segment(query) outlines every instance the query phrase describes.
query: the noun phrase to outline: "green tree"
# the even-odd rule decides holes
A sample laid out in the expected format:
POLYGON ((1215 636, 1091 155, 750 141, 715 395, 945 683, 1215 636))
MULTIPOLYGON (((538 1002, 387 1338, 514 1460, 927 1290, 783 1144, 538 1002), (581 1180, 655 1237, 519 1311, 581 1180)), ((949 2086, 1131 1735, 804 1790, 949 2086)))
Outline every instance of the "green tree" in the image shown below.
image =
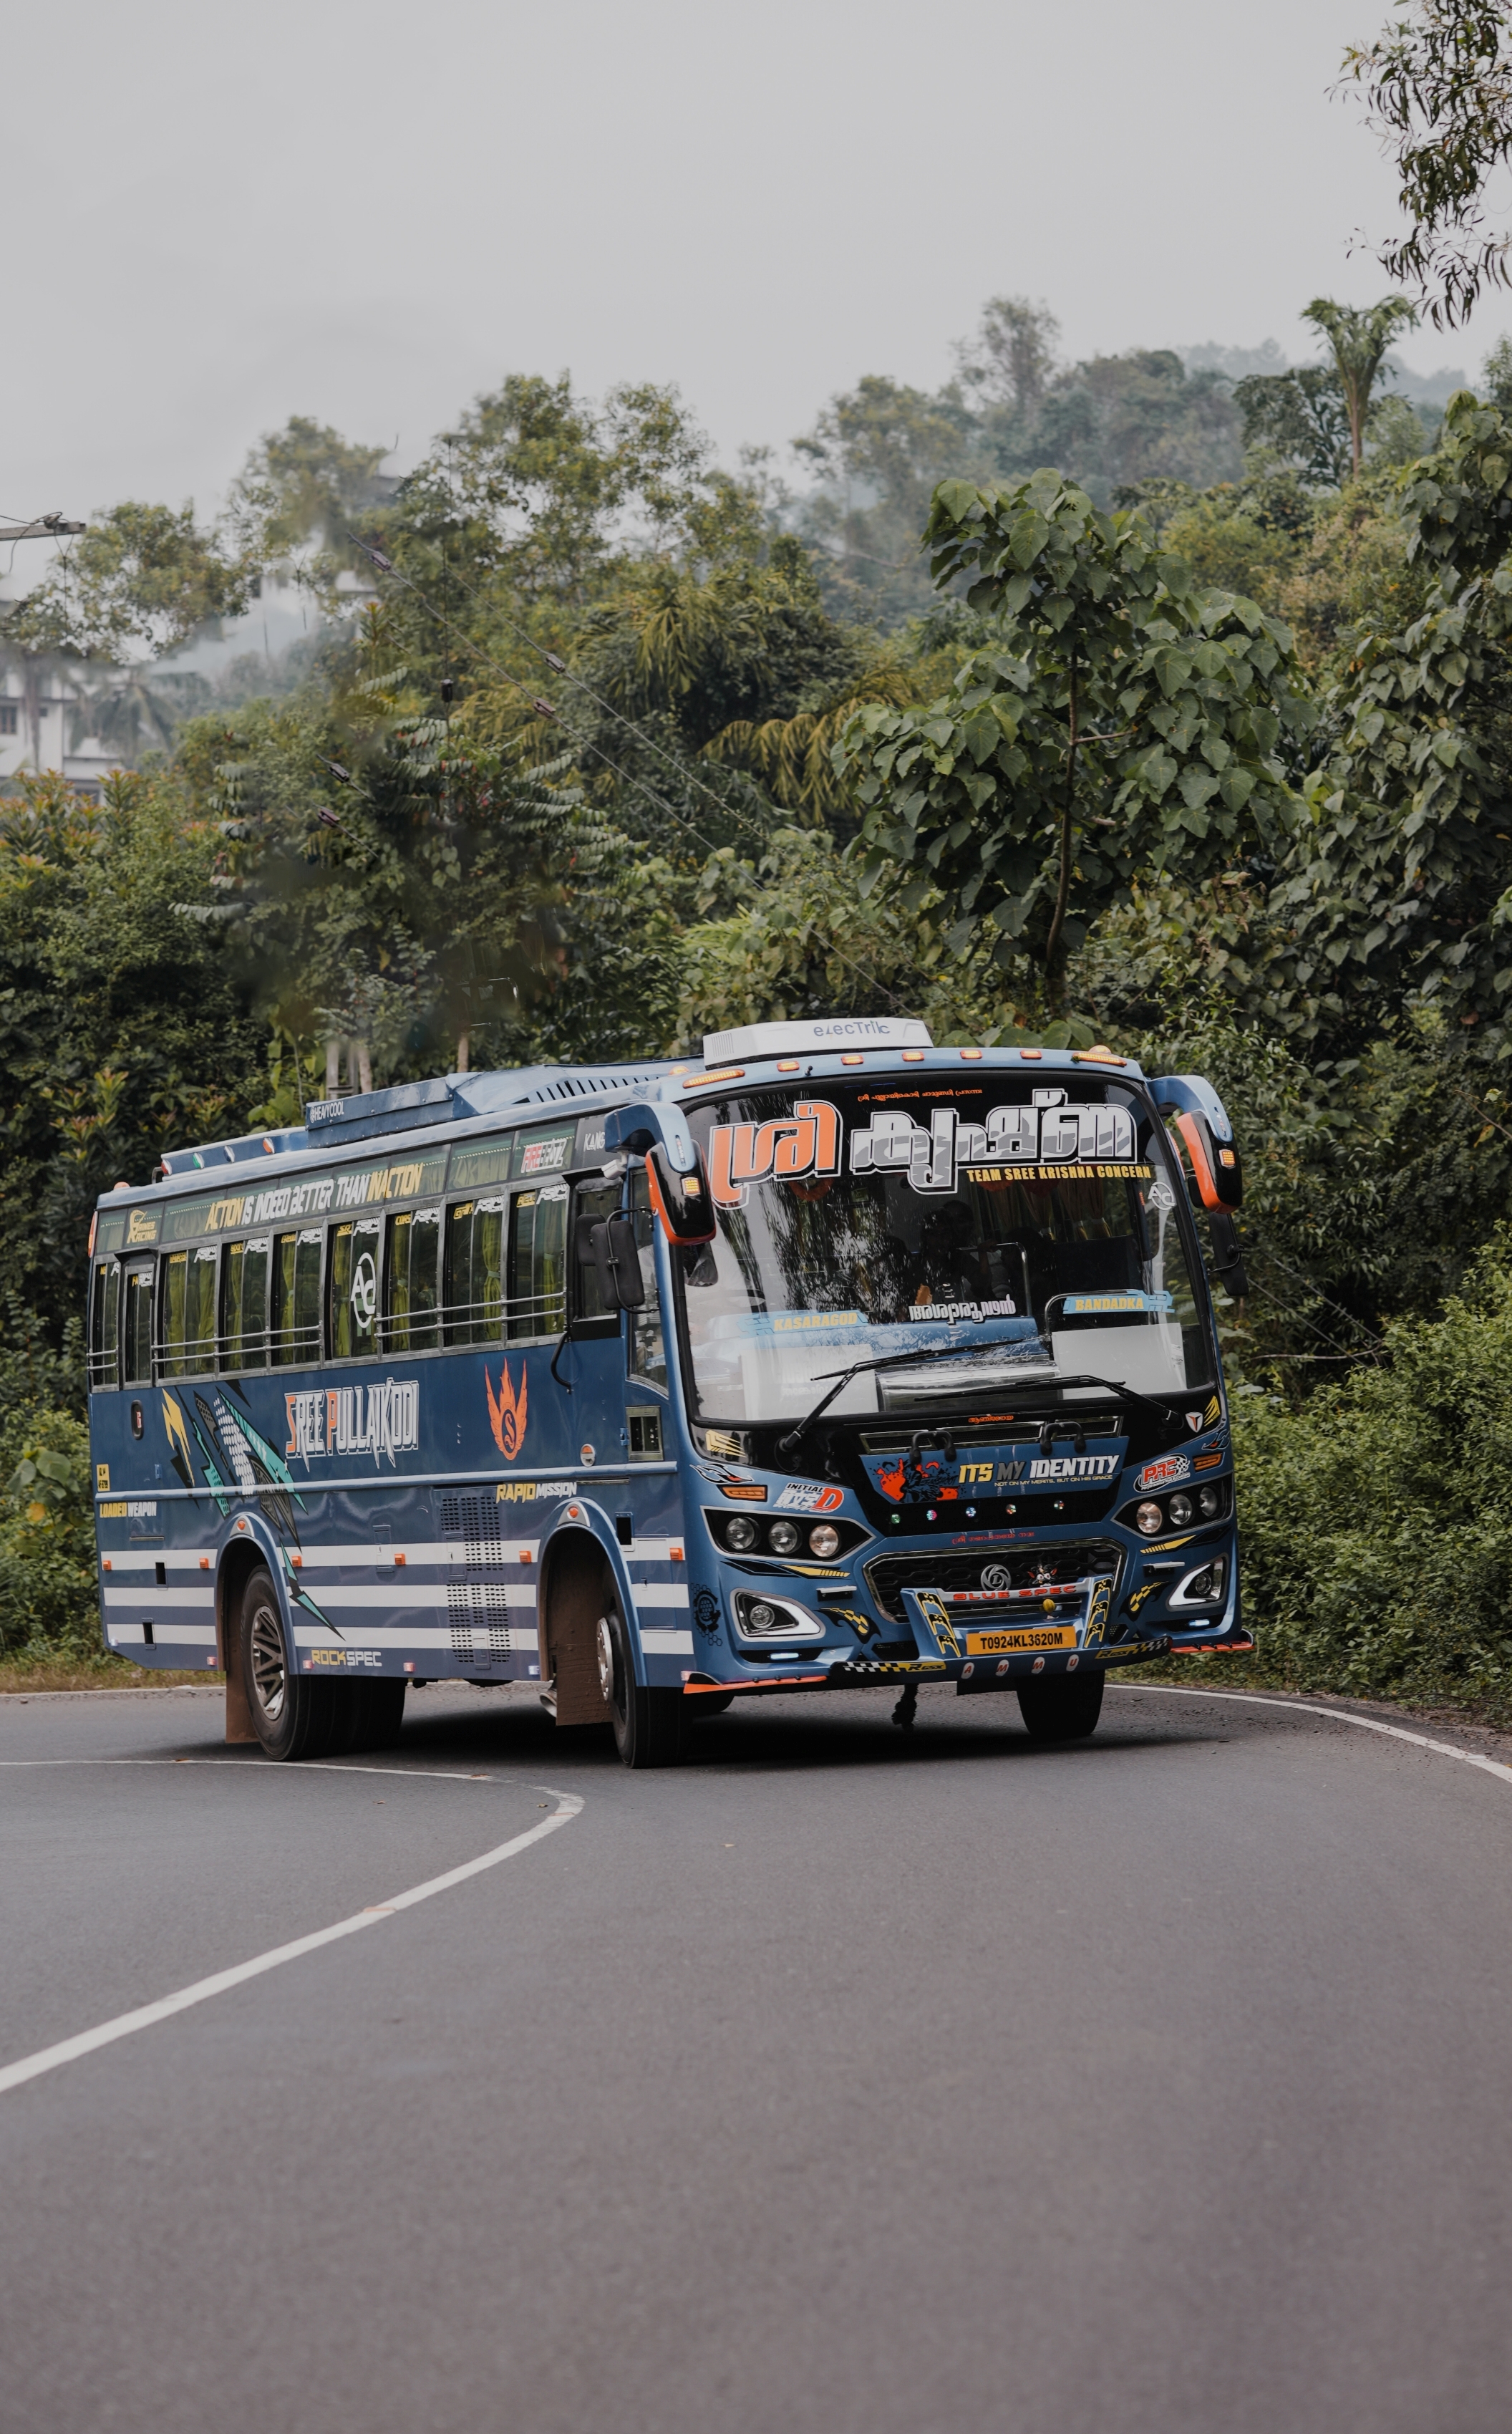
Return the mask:
POLYGON ((42 584, 15 608, 4 626, 5 638, 28 650, 63 648, 83 657, 118 662, 145 651, 159 657, 178 647, 196 634, 244 612, 250 598, 255 571, 247 562, 226 556, 212 535, 197 527, 191 505, 176 513, 164 506, 127 502, 110 510, 57 559, 42 584))
POLYGON ((1349 426, 1351 475, 1358 476, 1363 461, 1366 431, 1373 397, 1389 347, 1403 327, 1417 326, 1418 315, 1406 297, 1390 296, 1369 308, 1352 308, 1317 298, 1301 315, 1322 332, 1328 343, 1344 403, 1349 426))
POLYGON ((348 442, 339 433, 306 417, 294 416, 280 432, 263 436, 229 493, 227 523, 244 561, 282 578, 298 580, 329 601, 342 573, 370 574, 370 564, 349 531, 373 510, 386 505, 399 485, 378 471, 389 450, 348 442))
POLYGON ((59 1330, 80 1297, 90 1211, 96 1194, 119 1179, 144 1182, 164 1150, 237 1130, 257 1077, 262 1037, 229 965, 211 879, 217 840, 174 779, 124 776, 109 780, 99 806, 81 801, 57 778, 22 780, 20 794, 0 808, 0 1281, 59 1330))
POLYGON ((1512 34, 1503 0, 1413 0, 1388 31, 1369 46, 1350 46, 1343 59, 1348 77, 1360 90, 1369 122, 1395 159, 1405 233, 1380 246, 1379 257, 1389 277, 1416 287, 1436 327, 1465 322, 1483 288, 1508 284, 1508 237, 1487 227, 1483 197, 1495 170, 1512 155, 1512 34))
POLYGON ((1300 833, 1283 892, 1303 981, 1340 1009, 1347 992, 1363 1037, 1412 990, 1425 991, 1467 1028, 1493 1020, 1502 1037, 1512 968, 1506 944, 1512 915, 1512 790, 1508 781, 1512 716, 1512 573, 1505 562, 1512 533, 1512 420, 1463 391, 1450 401, 1441 448, 1407 472, 1401 508, 1409 527, 1408 558, 1426 587, 1420 612, 1403 626, 1385 623, 1356 636, 1350 662, 1322 704, 1333 746, 1304 782, 1310 816, 1300 833))
POLYGON ((964 661, 948 694, 919 709, 866 709, 849 726, 837 755, 857 780, 875 880, 892 864, 907 873, 903 900, 917 911, 931 889, 941 890, 950 947, 962 952, 990 921, 1004 967, 1027 955, 1039 973, 1042 1003, 1060 1016, 1066 954, 1137 880, 1172 866, 1191 879, 1284 831, 1295 803, 1281 752, 1307 726, 1307 711, 1292 681, 1289 636, 1250 602, 1194 590, 1186 565, 1160 549, 1139 519, 1098 512, 1085 494, 1048 471, 1014 487, 940 486, 926 536, 937 585, 974 576, 967 601, 999 620, 995 639, 964 661))
POLYGON ((1252 374, 1235 384, 1232 400, 1243 417, 1244 447, 1283 467, 1293 469, 1310 484, 1339 488, 1348 477, 1351 461, 1349 413, 1336 370, 1326 366, 1301 366, 1281 374, 1252 374))

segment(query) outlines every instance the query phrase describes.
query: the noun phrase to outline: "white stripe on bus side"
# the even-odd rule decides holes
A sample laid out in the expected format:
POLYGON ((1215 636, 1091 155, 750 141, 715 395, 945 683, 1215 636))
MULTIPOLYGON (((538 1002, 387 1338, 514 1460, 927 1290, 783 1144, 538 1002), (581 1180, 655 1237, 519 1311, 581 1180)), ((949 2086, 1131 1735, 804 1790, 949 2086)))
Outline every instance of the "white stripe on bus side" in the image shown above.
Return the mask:
MULTIPOLYGON (((297 1628, 295 1635, 296 1648, 303 1650, 355 1644, 387 1650, 450 1650, 452 1642, 450 1630, 416 1625, 405 1628, 375 1626, 358 1632, 353 1625, 338 1643, 317 1629, 297 1628)), ((511 1622, 505 1634, 510 1651, 535 1653, 537 1647, 537 1632, 533 1628, 511 1622)), ((489 1629, 486 1617, 459 1618, 460 1626, 471 1630, 489 1629)))
POLYGON ((649 1655, 690 1655, 693 1652, 693 1636, 691 1630, 642 1627, 639 1634, 642 1649, 649 1655))
MULTIPOLYGON (((216 1635, 213 1628, 161 1622, 153 1616, 154 1646, 214 1647, 216 1635)), ((144 1625, 141 1622, 114 1621, 108 1625, 106 1636, 110 1646, 144 1644, 144 1625)))
POLYGON ((213 1608, 214 1587, 208 1583, 202 1586, 184 1588, 151 1587, 133 1585, 119 1586, 105 1585, 102 1593, 106 1606, 124 1605, 140 1609, 144 1603, 156 1608, 213 1608))
MULTIPOLYGON (((449 1603, 449 1585, 444 1582, 408 1582, 364 1586, 321 1584, 311 1591, 312 1602, 325 1610, 417 1608, 445 1610, 449 1603)), ((537 1595, 535 1583, 452 1583, 458 1588, 484 1586, 501 1598, 508 1608, 535 1609, 537 1595)))
POLYGON ((690 1603, 690 1593, 686 1583, 636 1583, 631 1584, 633 1596, 637 1609, 659 1607, 688 1608, 690 1603))

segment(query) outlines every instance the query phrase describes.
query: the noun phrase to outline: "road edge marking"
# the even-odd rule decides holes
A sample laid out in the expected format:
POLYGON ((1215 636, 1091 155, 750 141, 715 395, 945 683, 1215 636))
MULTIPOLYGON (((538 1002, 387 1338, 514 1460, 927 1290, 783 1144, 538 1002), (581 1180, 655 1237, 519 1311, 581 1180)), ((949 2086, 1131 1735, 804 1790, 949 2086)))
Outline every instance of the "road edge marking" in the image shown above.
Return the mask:
POLYGON ((578 1794, 555 1792, 560 1805, 552 1814, 503 1844, 381 1903, 368 1906, 348 1918, 292 1941, 0 2068, 0 2094, 310 1953, 380 1923, 505 1861, 541 1841, 579 1815, 585 1804, 578 1794))
POLYGON ((1511 1765, 1383 1721, 1319 1706, 1309 1700, 1281 1694, 1243 1693, 1214 1687, 1129 1682, 1116 1687, 1161 1695, 1221 1699, 1232 1703, 1250 1704, 1328 1718, 1405 1741, 1436 1754, 1444 1755, 1512 1783, 1511 1765))

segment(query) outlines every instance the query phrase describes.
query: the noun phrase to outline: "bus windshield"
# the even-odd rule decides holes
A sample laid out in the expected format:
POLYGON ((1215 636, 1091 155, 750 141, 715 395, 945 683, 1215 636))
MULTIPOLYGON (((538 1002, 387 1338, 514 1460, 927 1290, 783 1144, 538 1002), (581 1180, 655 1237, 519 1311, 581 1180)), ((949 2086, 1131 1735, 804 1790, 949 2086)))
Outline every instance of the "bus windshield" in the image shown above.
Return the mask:
POLYGON ((830 1416, 937 1408, 997 1388, 1092 1376, 1151 1397, 1179 1397, 1216 1379, 1217 1362, 1204 1284, 1195 1281, 1178 1213, 1186 1188, 1161 1123, 1113 1080, 1079 1074, 1074 1089, 1035 1087, 1028 1072, 950 1081, 935 1076, 755 1092, 692 1112, 689 1122, 706 1158, 718 1224, 714 1241, 680 1254, 679 1302, 693 1420, 701 1424, 761 1424, 800 1419, 837 1373, 860 1361, 943 1346, 966 1354, 858 1375, 830 1407, 830 1416))

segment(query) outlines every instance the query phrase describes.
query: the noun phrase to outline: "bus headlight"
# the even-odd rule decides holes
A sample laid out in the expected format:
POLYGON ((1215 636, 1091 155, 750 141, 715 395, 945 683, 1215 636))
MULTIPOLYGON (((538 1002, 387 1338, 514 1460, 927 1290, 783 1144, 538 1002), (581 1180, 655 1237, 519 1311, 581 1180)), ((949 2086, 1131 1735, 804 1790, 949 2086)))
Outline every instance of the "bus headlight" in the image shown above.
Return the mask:
POLYGON ((1198 1503, 1201 1514, 1206 1518, 1215 1517, 1221 1513, 1223 1505, 1223 1491, 1218 1485, 1210 1483, 1200 1487, 1198 1491, 1198 1503))
POLYGON ((736 1551, 747 1551, 756 1543, 757 1528, 754 1520, 744 1515, 734 1515, 723 1518, 723 1533, 725 1544, 736 1551))
POLYGON ((1192 1498, 1184 1493, 1178 1493, 1170 1497, 1168 1503, 1169 1519, 1173 1528, 1185 1529, 1194 1518, 1194 1507, 1192 1498))
POLYGON ((1153 1501, 1147 1501, 1140 1504, 1135 1515, 1136 1527, 1142 1534, 1152 1537, 1158 1534, 1165 1525, 1165 1517, 1160 1504, 1153 1501))
POLYGON ((820 1523, 810 1530, 808 1539, 809 1550, 817 1557, 824 1559, 831 1558, 839 1553, 841 1542, 838 1531, 829 1523, 820 1523))
POLYGON ((781 1555, 787 1555, 795 1551, 799 1544, 799 1530, 791 1520, 779 1519, 772 1522, 768 1530, 768 1540, 773 1552, 781 1555))

